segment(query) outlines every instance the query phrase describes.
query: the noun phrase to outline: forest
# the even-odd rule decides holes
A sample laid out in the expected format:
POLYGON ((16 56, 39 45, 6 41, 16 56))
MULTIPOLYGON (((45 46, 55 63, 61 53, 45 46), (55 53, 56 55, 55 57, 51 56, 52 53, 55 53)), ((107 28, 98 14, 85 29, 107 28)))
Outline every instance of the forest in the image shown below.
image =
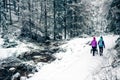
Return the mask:
MULTIPOLYGON (((86 4, 80 0, 51 0, 53 1, 45 0, 24 0, 26 1, 20 0, 1 0, 0 3, 1 4, 0 9, 0 19, 1 31, 0 31, 3 36, 10 33, 9 31, 13 28, 14 29, 16 28, 17 30, 20 29, 20 32, 13 31, 11 32, 17 35, 19 34, 19 37, 29 38, 38 42, 43 41, 48 39, 57 40, 68 39, 76 37, 78 37, 84 34, 89 35, 93 35, 97 32, 98 34, 100 33, 95 30, 97 29, 95 27, 98 25, 102 25, 100 26, 107 27, 98 20, 98 21, 95 22, 91 17, 98 16, 98 15, 94 13, 94 9, 93 11, 90 10, 93 10, 88 8, 93 6, 88 3, 86 4)), ((103 31, 107 31, 107 29, 106 28, 102 28, 99 30, 103 31)), ((102 16, 107 18, 108 14, 107 16, 104 15, 102 16)), ((95 8, 99 10, 99 7, 97 7, 95 8)), ((101 21, 104 22, 105 20, 101 21)), ((105 25, 107 23, 106 21, 105 25)))
MULTIPOLYGON (((40 70, 42 70, 41 67, 42 67, 47 64, 48 65, 57 60, 64 63, 54 65, 54 66, 59 65, 60 65, 63 69, 65 64, 64 59, 67 60, 68 58, 68 66, 71 66, 70 62, 68 57, 63 58, 66 55, 71 57, 74 63, 74 65, 77 65, 75 61, 77 61, 76 56, 81 58, 77 58, 77 59, 82 61, 82 57, 88 58, 88 65, 89 63, 89 58, 91 62, 94 58, 91 59, 89 55, 85 54, 86 53, 89 53, 89 46, 90 40, 93 36, 97 38, 101 36, 105 37, 106 42, 108 46, 105 49, 105 56, 103 57, 103 61, 101 59, 101 62, 106 62, 100 69, 101 69, 97 76, 99 76, 99 79, 90 79, 93 80, 119 80, 120 78, 116 77, 117 74, 113 75, 115 69, 117 70, 120 65, 120 0, 0 0, 0 80, 17 80, 15 79, 10 79, 15 77, 16 73, 19 72, 21 77, 22 76, 27 76, 28 79, 29 74, 34 74, 40 70), (84 56, 79 54, 83 53, 86 55, 84 56), (100 75, 103 73, 102 78, 100 75), (78 50, 77 47, 81 47, 78 50), (62 46, 67 46, 65 47, 60 47, 62 46), (39 67, 40 69, 36 69, 39 67), (112 74, 112 78, 110 77, 112 74), (109 35, 114 35, 112 36, 109 35), (83 49, 84 51, 81 50, 83 49)), ((33 77, 29 80, 37 80, 38 79, 33 77)), ((98 59, 95 59, 97 63, 93 65, 99 64, 98 59)), ((26 79, 16 79, 19 80, 28 80, 26 79)), ((95 74, 93 71, 92 76, 94 75, 95 78, 95 74)), ((51 67, 47 67, 48 70, 51 67)), ((49 80, 51 79, 47 79, 45 80, 49 80)), ((84 79, 80 79, 78 80, 82 80, 84 79)), ((53 80, 56 78, 52 79, 53 80)))

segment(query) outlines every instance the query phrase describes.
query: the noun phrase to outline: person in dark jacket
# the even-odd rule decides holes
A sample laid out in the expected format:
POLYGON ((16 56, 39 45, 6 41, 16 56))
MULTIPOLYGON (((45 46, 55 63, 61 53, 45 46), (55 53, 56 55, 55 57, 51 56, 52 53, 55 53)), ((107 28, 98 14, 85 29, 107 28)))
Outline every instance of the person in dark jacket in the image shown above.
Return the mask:
POLYGON ((97 42, 95 37, 93 37, 93 39, 91 43, 92 48, 93 56, 95 56, 95 51, 97 51, 97 42))
POLYGON ((102 36, 101 35, 99 42, 98 40, 99 52, 100 56, 103 56, 103 48, 105 48, 105 44, 102 36))

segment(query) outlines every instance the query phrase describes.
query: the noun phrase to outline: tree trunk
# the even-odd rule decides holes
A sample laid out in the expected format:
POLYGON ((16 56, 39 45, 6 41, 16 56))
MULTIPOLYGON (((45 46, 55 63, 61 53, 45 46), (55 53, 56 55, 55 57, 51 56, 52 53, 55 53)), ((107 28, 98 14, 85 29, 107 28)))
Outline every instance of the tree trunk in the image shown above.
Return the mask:
MULTIPOLYGON (((1 25, 1 19, 2 21, 1 17, 2 11, 1 13, 2 6, 0 5, 0 27, 1 25)), ((1 5, 3 3, 0 2, 1 5)))
MULTIPOLYGON (((74 10, 75 8, 74 13, 74 37, 78 36, 77 35, 77 6, 75 4, 74 10)), ((74 0, 74 3, 77 4, 77 0, 74 0)))
POLYGON ((9 0, 9 11, 10 21, 10 25, 12 25, 12 19, 11 8, 11 0, 9 0))
POLYGON ((18 20, 19 22, 20 16, 20 0, 18 0, 18 4, 17 7, 18 5, 17 12, 18 20))
POLYGON ((14 10, 17 14, 16 9, 16 1, 13 1, 14 9, 14 10))
POLYGON ((30 38, 32 38, 31 31, 32 33, 31 26, 31 21, 32 23, 31 18, 31 1, 32 0, 28 1, 28 5, 29 15, 29 26, 30 30, 29 28, 30 32, 29 31, 30 38))
POLYGON ((54 9, 54 41, 56 38, 56 1, 55 0, 53 1, 54 9))
POLYGON ((47 0, 45 0, 45 35, 46 41, 48 36, 47 23, 47 0))
POLYGON ((67 30, 66 27, 67 27, 66 22, 67 14, 66 16, 67 9, 66 11, 67 6, 67 2, 68 1, 64 0, 64 13, 65 11, 64 18, 64 38, 66 39, 67 30))

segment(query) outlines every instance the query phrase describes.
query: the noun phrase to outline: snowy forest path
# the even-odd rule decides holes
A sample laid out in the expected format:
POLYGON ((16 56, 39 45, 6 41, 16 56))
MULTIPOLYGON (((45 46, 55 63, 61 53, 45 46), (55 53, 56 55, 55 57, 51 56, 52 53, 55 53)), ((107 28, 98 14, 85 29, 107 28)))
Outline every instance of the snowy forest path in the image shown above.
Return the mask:
MULTIPOLYGON (((93 39, 91 38, 77 38, 70 41, 66 44, 65 44, 62 46, 60 46, 64 49, 66 49, 66 52, 64 52, 56 53, 57 60, 51 63, 46 65, 42 68, 41 68, 39 72, 35 74, 32 78, 29 79, 32 80, 94 80, 93 77, 94 79, 93 75, 95 75, 99 70, 100 72, 101 67, 104 67, 104 65, 106 62, 107 61, 105 55, 109 54, 108 51, 108 50, 113 48, 115 44, 115 40, 117 39, 117 36, 109 35, 108 36, 104 36, 104 39, 106 47, 104 50, 104 52, 103 56, 99 56, 99 54, 94 56, 93 57, 91 53, 90 52, 91 46, 88 45, 88 43, 93 39), (112 40, 111 38, 112 36, 112 40)), ((97 38, 97 42, 99 39, 100 38, 97 38)))

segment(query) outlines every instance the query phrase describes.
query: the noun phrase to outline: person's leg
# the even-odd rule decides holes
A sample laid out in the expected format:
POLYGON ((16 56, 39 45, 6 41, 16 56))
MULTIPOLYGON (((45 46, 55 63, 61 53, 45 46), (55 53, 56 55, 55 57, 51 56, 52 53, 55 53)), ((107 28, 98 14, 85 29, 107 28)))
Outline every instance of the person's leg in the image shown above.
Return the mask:
POLYGON ((100 47, 100 56, 104 55, 103 54, 103 47, 100 47))
POLYGON ((93 51, 93 56, 95 56, 95 47, 92 47, 93 51))
POLYGON ((101 47, 99 47, 99 53, 101 56, 101 47))
POLYGON ((101 54, 103 57, 103 47, 101 47, 101 54))

